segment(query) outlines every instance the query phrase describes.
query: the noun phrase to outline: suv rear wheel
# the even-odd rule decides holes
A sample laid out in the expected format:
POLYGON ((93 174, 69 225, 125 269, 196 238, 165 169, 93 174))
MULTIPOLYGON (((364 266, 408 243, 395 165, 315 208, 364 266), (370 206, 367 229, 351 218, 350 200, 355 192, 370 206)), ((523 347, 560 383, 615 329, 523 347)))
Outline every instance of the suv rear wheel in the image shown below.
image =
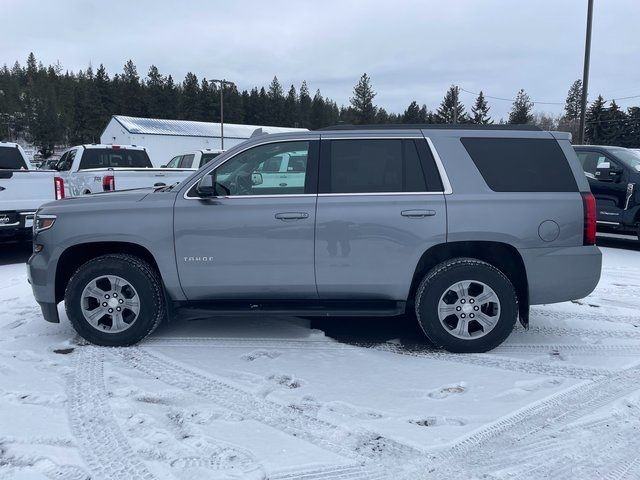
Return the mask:
POLYGON ((494 348, 503 342, 513 330, 518 314, 517 297, 513 286, 509 280, 500 270, 485 262, 470 258, 459 258, 446 261, 436 266, 424 277, 417 290, 415 305, 417 318, 424 332, 431 342, 452 352, 461 353, 474 353, 485 352, 494 348))
POLYGON ((124 346, 137 343, 152 332, 166 316, 166 311, 162 285, 157 273, 148 263, 133 255, 115 254, 97 257, 83 264, 73 275, 65 291, 65 305, 68 318, 78 334, 91 343, 107 346, 124 346))

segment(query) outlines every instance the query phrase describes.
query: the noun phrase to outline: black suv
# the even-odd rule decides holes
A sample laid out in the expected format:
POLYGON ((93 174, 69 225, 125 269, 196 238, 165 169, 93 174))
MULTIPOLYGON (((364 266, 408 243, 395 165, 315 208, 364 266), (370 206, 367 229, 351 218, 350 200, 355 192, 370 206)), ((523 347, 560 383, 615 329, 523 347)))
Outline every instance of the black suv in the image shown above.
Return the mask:
POLYGON ((597 203, 597 221, 598 229, 623 233, 631 233, 640 237, 640 154, 627 148, 610 146, 574 146, 576 153, 582 165, 597 203))

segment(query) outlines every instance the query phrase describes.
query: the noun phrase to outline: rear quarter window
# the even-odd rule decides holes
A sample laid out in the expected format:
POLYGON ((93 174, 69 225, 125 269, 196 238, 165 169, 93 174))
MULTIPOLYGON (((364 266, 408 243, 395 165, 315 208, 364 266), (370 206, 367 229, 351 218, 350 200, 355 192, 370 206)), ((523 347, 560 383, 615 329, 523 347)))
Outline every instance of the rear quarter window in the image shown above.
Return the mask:
POLYGON ((493 191, 502 192, 571 192, 578 191, 577 183, 563 151, 554 139, 498 138, 467 137, 460 140, 487 184, 493 191))

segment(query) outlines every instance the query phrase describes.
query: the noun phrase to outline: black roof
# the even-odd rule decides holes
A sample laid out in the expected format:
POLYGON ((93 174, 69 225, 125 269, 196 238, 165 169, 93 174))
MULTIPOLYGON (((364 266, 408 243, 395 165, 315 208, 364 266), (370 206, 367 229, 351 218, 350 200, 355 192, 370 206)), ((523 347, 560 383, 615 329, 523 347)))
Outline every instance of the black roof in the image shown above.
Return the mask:
POLYGON ((431 129, 435 130, 448 129, 471 130, 502 130, 533 131, 542 131, 538 126, 532 125, 516 125, 502 124, 490 125, 468 124, 384 124, 356 125, 341 124, 317 129, 322 131, 347 130, 384 130, 388 129, 395 130, 422 129, 431 129))

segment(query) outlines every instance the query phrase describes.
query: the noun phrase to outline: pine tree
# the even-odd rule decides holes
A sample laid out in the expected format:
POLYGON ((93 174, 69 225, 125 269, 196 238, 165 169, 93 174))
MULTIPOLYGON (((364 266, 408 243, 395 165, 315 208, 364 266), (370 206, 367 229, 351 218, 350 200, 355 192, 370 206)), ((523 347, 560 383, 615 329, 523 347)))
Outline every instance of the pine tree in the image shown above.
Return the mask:
POLYGON ((493 120, 491 118, 488 113, 490 108, 482 91, 480 91, 474 105, 471 109, 472 114, 471 123, 483 125, 488 124, 492 124, 493 120))
POLYGON ((303 81, 300 88, 299 95, 299 111, 298 116, 299 126, 305 128, 309 128, 310 124, 310 119, 312 99, 311 99, 306 81, 303 81))
POLYGON ((201 116, 201 106, 200 99, 201 95, 200 86, 196 75, 189 71, 186 75, 182 85, 182 100, 180 110, 180 118, 187 120, 198 120, 201 116))
POLYGON ((368 75, 364 73, 354 88, 353 93, 353 97, 350 98, 350 103, 353 109, 355 124, 369 124, 375 122, 376 112, 377 109, 373 103, 373 100, 376 95, 372 88, 370 79, 368 75))
POLYGON ((513 103, 512 109, 509 115, 509 124, 531 124, 534 119, 532 111, 534 105, 531 101, 529 97, 522 88, 518 93, 513 103))
POLYGON ((412 101, 405 111, 402 116, 402 123, 407 124, 416 124, 425 123, 426 119, 422 115, 422 111, 420 107, 416 101, 412 101))
POLYGON ((626 123, 627 119, 625 112, 620 109, 614 99, 605 113, 603 124, 603 144, 618 146, 624 144, 626 140, 626 131, 627 127, 626 123))
POLYGON ((280 126, 284 124, 284 93, 281 85, 278 80, 275 76, 269 86, 267 95, 268 97, 268 117, 267 124, 280 126))
POLYGON ((146 108, 148 115, 153 118, 164 118, 165 111, 165 107, 164 103, 165 99, 165 92, 166 80, 155 65, 150 66, 145 84, 146 88, 146 97, 145 95, 146 108))
POLYGON ((570 121, 579 119, 581 115, 582 87, 582 82, 579 78, 578 80, 574 81, 569 90, 567 96, 564 109, 564 118, 570 121))
POLYGON ((606 103, 600 94, 587 110, 586 120, 585 136, 588 144, 603 144, 605 140, 605 132, 604 132, 606 123, 603 122, 606 120, 606 103))
POLYGON ((435 115, 435 122, 443 124, 464 123, 468 123, 468 117, 462 104, 459 100, 459 90, 457 86, 452 85, 448 90, 435 115))
POLYGON ((144 102, 142 96, 142 89, 136 67, 131 59, 124 64, 123 73, 120 77, 121 84, 119 89, 120 97, 120 102, 119 107, 123 113, 133 116, 142 116, 146 115, 144 102))
POLYGON ((315 130, 327 125, 324 124, 324 110, 325 104, 324 99, 321 94, 319 89, 317 91, 313 98, 311 106, 310 119, 310 128, 315 130))
POLYGON ((622 145, 628 148, 640 148, 640 107, 634 106, 628 108, 627 113, 627 118, 626 127, 627 127, 624 144, 622 145))
POLYGON ((297 93, 295 87, 291 85, 284 102, 284 121, 282 125, 292 127, 297 127, 299 123, 298 116, 298 102, 297 93))

